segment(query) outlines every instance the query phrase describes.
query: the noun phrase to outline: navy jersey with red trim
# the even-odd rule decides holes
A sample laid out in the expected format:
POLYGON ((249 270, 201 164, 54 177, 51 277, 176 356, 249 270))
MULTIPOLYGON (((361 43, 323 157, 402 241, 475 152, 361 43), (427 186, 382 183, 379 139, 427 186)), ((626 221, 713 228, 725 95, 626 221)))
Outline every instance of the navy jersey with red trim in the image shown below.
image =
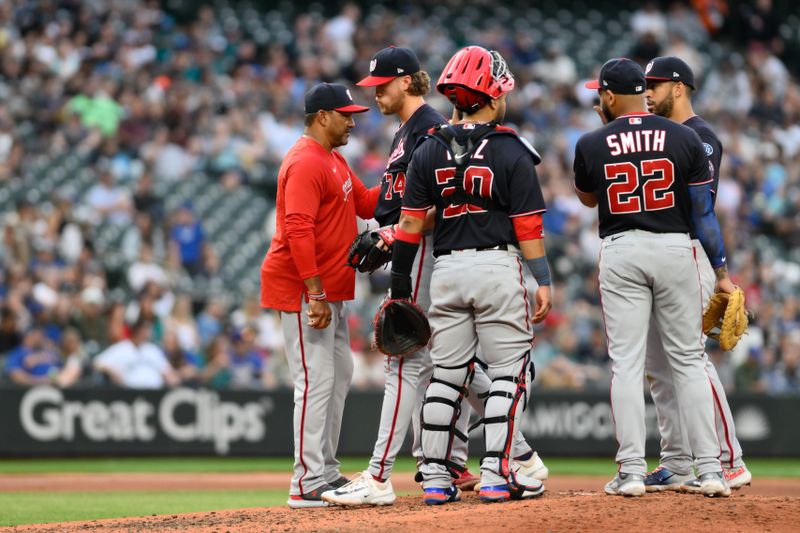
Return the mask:
POLYGON ((713 180, 712 187, 712 191, 714 194, 713 200, 715 203, 718 186, 720 168, 723 151, 723 147, 720 141, 709 124, 699 116, 695 115, 682 123, 696 132, 699 136, 703 144, 710 165, 709 170, 713 180))
POLYGON ((374 217, 381 226, 396 224, 399 220, 403 196, 406 185, 407 168, 414 150, 420 138, 427 134, 431 127, 448 122, 441 114, 427 104, 422 104, 398 130, 395 135, 392 143, 391 152, 381 184, 381 191, 374 213, 374 217))
POLYGON ((711 181, 708 158, 700 138, 692 129, 659 116, 646 113, 622 115, 599 129, 582 136, 576 145, 574 167, 576 188, 580 191, 597 194, 601 238, 634 228, 657 233, 690 233, 692 226, 688 186, 706 184, 711 181))
MULTIPOLYGON (((447 197, 455 192, 454 184, 456 168, 449 151, 435 139, 425 140, 416 150, 409 165, 407 186, 403 202, 403 211, 424 211, 433 206, 437 208, 434 235, 434 252, 518 243, 511 218, 530 214, 543 213, 546 209, 531 153, 514 135, 494 134, 479 141, 465 170, 462 187, 468 194, 491 200, 492 204, 488 209, 466 204, 452 205, 447 197)), ((464 138, 474 127, 470 124, 454 126, 458 138, 464 138)))

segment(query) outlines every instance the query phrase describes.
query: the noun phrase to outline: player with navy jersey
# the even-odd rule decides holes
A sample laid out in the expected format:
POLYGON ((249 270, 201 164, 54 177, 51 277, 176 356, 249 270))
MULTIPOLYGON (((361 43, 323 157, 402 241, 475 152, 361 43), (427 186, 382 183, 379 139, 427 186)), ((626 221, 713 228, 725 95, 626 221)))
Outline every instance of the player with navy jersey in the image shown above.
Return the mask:
POLYGON ((693 130, 659 116, 644 112, 645 77, 641 67, 628 59, 612 59, 603 65, 598 79, 586 84, 588 88, 598 89, 605 126, 580 138, 575 149, 575 187, 581 202, 590 207, 599 206, 601 248, 599 276, 602 308, 606 325, 609 355, 612 361, 611 400, 619 449, 617 455, 618 475, 604 487, 609 495, 642 496, 645 492, 644 479, 646 472, 644 399, 641 388, 644 372, 647 332, 652 312, 677 389, 681 391, 677 404, 696 463, 702 493, 708 496, 730 495, 719 460, 720 448, 715 429, 712 392, 703 362, 701 287, 690 233, 694 228, 718 275, 717 289, 728 293, 734 289, 725 269, 725 248, 710 201, 712 184, 707 157, 701 140, 693 130))
POLYGON ((505 113, 505 96, 515 82, 500 54, 472 45, 455 54, 445 68, 436 87, 464 114, 460 125, 437 127, 414 153, 409 168, 401 218, 393 249, 391 293, 392 298, 412 298, 411 268, 421 240, 425 217, 431 208, 437 209, 433 241, 435 263, 430 287, 431 355, 435 369, 422 406, 423 487, 426 504, 440 504, 459 500, 461 494, 452 481, 452 449, 460 406, 476 364, 482 365, 491 381, 483 418, 486 454, 482 460, 480 498, 486 502, 537 496, 545 490, 541 482, 512 467, 512 447, 528 397, 533 336, 532 323, 543 321, 551 306, 550 271, 544 251, 541 217, 545 207, 535 170, 540 156, 511 130, 498 125, 505 113), (535 310, 528 301, 518 249, 538 281, 535 310), (475 353, 480 346, 482 360, 476 360, 475 353))
MULTIPOLYGON (((660 465, 646 476, 645 485, 648 492, 668 490, 699 491, 699 483, 692 471, 692 457, 686 434, 681 425, 677 405, 677 394, 671 372, 665 357, 659 333, 651 320, 645 369, 656 411, 661 437, 660 465)), ((695 130, 701 140, 708 158, 711 177, 711 203, 716 198, 723 147, 710 125, 693 111, 691 96, 695 89, 695 80, 691 68, 678 57, 658 57, 649 62, 645 70, 647 87, 646 96, 649 111, 695 130)), ((742 458, 742 448, 736 436, 734 421, 723 387, 713 364, 704 352, 705 368, 712 385, 715 407, 717 412, 716 423, 722 451, 721 459, 724 473, 730 487, 735 489, 751 483, 752 477, 742 458)), ((707 255, 696 237, 693 242, 700 270, 703 304, 705 308, 714 290, 715 276, 707 255)))

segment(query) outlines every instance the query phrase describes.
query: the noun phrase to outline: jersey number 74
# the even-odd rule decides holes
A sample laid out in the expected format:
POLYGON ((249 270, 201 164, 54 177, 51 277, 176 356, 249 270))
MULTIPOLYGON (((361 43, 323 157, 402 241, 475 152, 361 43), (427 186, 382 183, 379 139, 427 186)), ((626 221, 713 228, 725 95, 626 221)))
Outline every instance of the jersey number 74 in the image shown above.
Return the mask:
POLYGON ((641 170, 632 162, 613 163, 604 165, 605 175, 606 180, 616 180, 621 177, 625 179, 610 184, 607 189, 609 210, 611 214, 626 214, 667 209, 675 206, 675 194, 670 189, 674 182, 674 166, 671 160, 665 158, 640 161, 641 170), (646 180, 639 189, 640 177, 655 176, 646 180))

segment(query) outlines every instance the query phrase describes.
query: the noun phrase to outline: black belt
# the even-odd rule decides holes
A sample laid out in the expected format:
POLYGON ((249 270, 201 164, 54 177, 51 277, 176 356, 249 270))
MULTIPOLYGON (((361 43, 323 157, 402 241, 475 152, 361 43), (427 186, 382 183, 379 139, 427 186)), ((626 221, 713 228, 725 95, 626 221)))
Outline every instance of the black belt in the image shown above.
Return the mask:
POLYGON ((438 257, 442 256, 449 255, 453 252, 470 251, 479 251, 502 250, 508 251, 508 244, 503 244, 486 247, 482 247, 462 249, 448 250, 434 251, 433 254, 434 257, 438 257))

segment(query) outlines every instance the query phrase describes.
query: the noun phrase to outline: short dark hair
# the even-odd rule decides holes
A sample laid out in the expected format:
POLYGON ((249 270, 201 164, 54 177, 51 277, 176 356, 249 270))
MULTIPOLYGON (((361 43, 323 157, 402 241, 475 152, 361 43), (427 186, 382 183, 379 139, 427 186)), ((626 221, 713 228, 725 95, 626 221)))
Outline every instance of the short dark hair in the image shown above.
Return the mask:
POLYGON ((304 115, 304 125, 305 127, 309 127, 313 124, 317 114, 316 112, 314 113, 308 113, 304 115))
POLYGON ((411 79, 411 85, 409 86, 408 93, 413 96, 426 96, 430 91, 430 77, 426 71, 421 70, 410 75, 411 79))

